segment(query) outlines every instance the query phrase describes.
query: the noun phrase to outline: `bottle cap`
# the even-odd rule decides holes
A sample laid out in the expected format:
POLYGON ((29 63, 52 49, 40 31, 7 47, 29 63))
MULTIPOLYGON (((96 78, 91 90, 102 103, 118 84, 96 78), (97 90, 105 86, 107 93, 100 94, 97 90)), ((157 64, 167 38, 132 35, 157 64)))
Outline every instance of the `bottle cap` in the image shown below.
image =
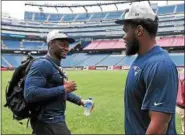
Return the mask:
POLYGON ((90 100, 92 100, 92 97, 87 98, 90 100))

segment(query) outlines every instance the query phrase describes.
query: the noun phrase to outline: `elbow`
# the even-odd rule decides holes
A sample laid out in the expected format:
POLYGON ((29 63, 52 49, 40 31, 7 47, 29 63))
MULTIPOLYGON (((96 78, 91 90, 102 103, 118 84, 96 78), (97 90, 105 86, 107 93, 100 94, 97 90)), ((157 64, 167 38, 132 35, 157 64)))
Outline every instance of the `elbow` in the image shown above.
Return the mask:
POLYGON ((24 91, 24 98, 27 103, 33 103, 34 101, 34 94, 32 89, 28 89, 24 91))

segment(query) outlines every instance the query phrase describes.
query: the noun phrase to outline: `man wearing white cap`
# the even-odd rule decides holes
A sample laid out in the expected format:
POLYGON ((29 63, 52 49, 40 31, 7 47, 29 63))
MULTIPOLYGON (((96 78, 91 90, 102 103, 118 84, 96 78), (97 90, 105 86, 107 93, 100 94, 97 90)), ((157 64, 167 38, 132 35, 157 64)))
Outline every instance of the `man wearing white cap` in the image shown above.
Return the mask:
POLYGON ((126 12, 124 20, 117 20, 116 23, 122 25, 124 25, 123 30, 125 33, 124 37, 126 49, 126 55, 130 56, 131 55, 138 54, 138 56, 131 66, 127 77, 125 91, 124 99, 125 109, 125 134, 169 134, 173 135, 176 134, 175 123, 175 113, 176 99, 178 87, 178 76, 176 66, 170 58, 167 52, 160 47, 156 45, 156 41, 155 38, 157 34, 158 24, 158 18, 151 8, 148 3, 142 2, 137 3, 133 3, 130 9, 126 12))
POLYGON ((60 61, 65 58, 69 50, 69 43, 73 43, 74 39, 70 38, 65 34, 58 30, 54 30, 48 33, 47 39, 48 47, 48 52, 46 56, 44 56, 48 59, 43 58, 34 61, 31 66, 25 81, 24 96, 25 100, 30 104, 36 104, 40 108, 39 112, 35 118, 31 118, 31 125, 33 130, 33 134, 46 135, 54 135, 71 134, 69 128, 68 130, 65 120, 66 100, 70 101, 78 105, 84 105, 84 100, 72 93, 71 92, 75 91, 77 88, 75 81, 64 81, 64 75, 60 75, 59 72, 53 64, 60 66, 60 61))

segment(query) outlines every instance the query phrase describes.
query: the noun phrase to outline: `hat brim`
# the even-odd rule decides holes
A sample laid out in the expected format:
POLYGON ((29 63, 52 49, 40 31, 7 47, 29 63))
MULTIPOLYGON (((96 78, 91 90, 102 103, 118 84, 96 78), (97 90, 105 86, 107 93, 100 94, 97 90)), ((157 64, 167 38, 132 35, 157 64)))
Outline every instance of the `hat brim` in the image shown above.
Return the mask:
POLYGON ((122 25, 126 22, 128 22, 134 19, 123 19, 121 20, 116 20, 115 23, 121 25, 122 25))
POLYGON ((71 44, 75 42, 76 41, 72 38, 57 38, 55 39, 62 40, 66 40, 71 44))
POLYGON ((126 20, 116 20, 115 23, 121 25, 123 25, 125 21, 126 20))

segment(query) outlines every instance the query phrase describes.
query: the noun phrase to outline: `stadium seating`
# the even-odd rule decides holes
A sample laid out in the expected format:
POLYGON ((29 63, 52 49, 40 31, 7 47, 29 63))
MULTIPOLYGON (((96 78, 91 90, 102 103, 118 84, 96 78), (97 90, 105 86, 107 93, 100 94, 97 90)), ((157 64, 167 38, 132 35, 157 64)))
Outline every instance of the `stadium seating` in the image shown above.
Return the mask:
POLYGON ((1 57, 1 66, 4 67, 9 67, 9 66, 5 61, 4 57, 2 55, 1 57))
POLYGON ((84 48, 84 50, 88 50, 95 49, 95 47, 99 44, 100 44, 101 41, 92 41, 88 46, 84 48))
POLYGON ((113 66, 120 62, 124 57, 123 55, 109 55, 108 57, 96 65, 97 66, 113 66))
POLYGON ((52 22, 56 22, 60 21, 63 15, 59 14, 50 14, 49 20, 48 21, 52 22))
POLYGON ((106 20, 111 19, 118 19, 122 17, 123 11, 118 11, 114 12, 109 12, 106 18, 106 20))
POLYGON ((20 47, 20 41, 12 40, 5 40, 3 41, 4 43, 8 48, 9 49, 15 50, 13 49, 19 49, 20 47))
POLYGON ((32 20, 33 13, 31 12, 25 12, 24 15, 24 19, 27 20, 32 20))
POLYGON ((35 17, 34 15, 35 18, 33 19, 36 21, 46 21, 49 14, 43 13, 34 13, 35 17))
POLYGON ((104 40, 100 41, 100 43, 93 49, 112 49, 114 45, 119 41, 117 40, 104 40))
POLYGON ((68 55, 66 59, 62 60, 62 62, 61 63, 63 67, 71 67, 76 66, 80 63, 87 59, 87 58, 91 56, 92 55, 88 55, 85 53, 78 53, 80 54, 76 53, 72 55, 68 55))
MULTIPOLYGON (((110 52, 119 51, 125 50, 125 44, 124 40, 120 38, 120 33, 122 28, 114 23, 114 20, 122 18, 124 11, 112 11, 88 13, 78 13, 73 14, 61 13, 58 14, 54 13, 48 13, 30 12, 26 11, 24 15, 25 23, 24 21, 14 22, 10 19, 10 24, 3 24, 6 25, 3 31, 10 31, 8 27, 12 27, 19 26, 13 31, 17 33, 22 30, 17 30, 18 27, 24 29, 24 25, 26 25, 26 32, 32 28, 36 31, 38 27, 38 33, 43 29, 43 33, 47 33, 46 31, 50 29, 54 29, 58 28, 62 30, 72 37, 79 37, 78 41, 73 44, 69 45, 69 48, 72 49, 80 43, 82 45, 83 51, 88 53, 76 53, 68 55, 66 59, 62 60, 61 64, 65 67, 84 66, 130 66, 137 56, 114 55, 112 53, 102 54, 104 53, 95 54, 91 53, 105 50, 110 52), (32 27, 28 28, 30 24, 32 27), (119 38, 115 36, 118 34, 119 38), (85 40, 80 40, 85 38, 85 40)), ((172 36, 174 31, 177 35, 178 34, 184 31, 184 15, 181 14, 184 13, 184 4, 180 4, 176 5, 172 5, 157 7, 153 9, 159 16, 159 26, 158 33, 160 37, 156 40, 158 45, 165 48, 170 47, 177 48, 179 51, 184 45, 184 36, 172 36), (160 36, 164 34, 164 37, 160 36), (169 31, 171 33, 168 35, 169 31)), ((19 49, 23 45, 21 49, 34 50, 47 50, 47 43, 42 42, 30 41, 25 41, 21 43, 19 40, 4 40, 1 46, 5 50, 7 46, 11 50, 19 49)), ((7 66, 7 62, 14 66, 17 66, 24 56, 22 55, 3 54, 2 65, 7 66)), ((177 66, 184 66, 184 55, 179 53, 170 53, 170 56, 177 66)), ((2 33, 6 36, 6 34, 2 33)))
POLYGON ((21 54, 2 54, 3 57, 14 67, 16 67, 20 65, 22 60, 24 59, 23 55, 21 54))
POLYGON ((77 15, 78 14, 65 14, 62 20, 62 21, 67 22, 69 22, 74 21, 77 15))
POLYGON ((76 66, 94 66, 102 61, 107 57, 108 57, 109 54, 95 54, 97 55, 92 55, 86 59, 86 60, 76 66))
POLYGON ((178 53, 171 53, 169 54, 173 62, 174 62, 176 66, 185 66, 184 63, 184 55, 185 54, 181 53, 176 54, 178 53))
POLYGON ((94 14, 89 14, 83 13, 85 14, 79 14, 76 19, 75 21, 86 21, 94 14))
POLYGON ((115 65, 118 66, 131 66, 131 65, 136 58, 138 56, 134 55, 132 56, 126 56, 117 64, 115 65))
POLYGON ((41 49, 43 42, 36 42, 28 41, 24 41, 23 44, 24 49, 31 50, 36 50, 39 49, 37 50, 41 49))
POLYGON ((125 43, 123 39, 119 39, 117 43, 112 47, 115 49, 125 49, 126 47, 125 48, 125 43))
MULTIPOLYGON (((118 19, 122 17, 123 13, 123 11, 119 11, 105 12, 89 13, 89 14, 84 13, 78 14, 60 14, 62 13, 57 14, 53 14, 34 12, 30 12, 26 11, 24 15, 24 19, 27 20, 32 20, 32 18, 36 21, 46 21, 49 15, 49 20, 47 21, 53 22, 57 22, 61 20, 66 22, 67 21, 71 22, 72 21, 92 21, 103 20, 118 19)), ((177 13, 184 13, 184 4, 179 4, 177 5, 173 5, 157 7, 153 9, 156 14, 156 11, 158 15, 163 15, 177 13)))
POLYGON ((173 14, 175 9, 175 6, 173 5, 169 6, 167 6, 159 7, 157 13, 159 15, 173 14))
POLYGON ((107 14, 107 12, 104 12, 100 13, 94 13, 92 17, 91 17, 89 21, 94 21, 101 20, 105 18, 107 14))
POLYGON ((184 4, 178 4, 176 8, 176 13, 184 13, 184 4))
MULTIPOLYGON (((98 50, 105 49, 103 50, 108 49, 125 49, 126 47, 125 48, 125 43, 123 39, 118 39, 120 40, 99 40, 91 42, 89 45, 84 48, 84 50, 98 50)), ((161 37, 161 38, 157 40, 157 44, 161 46, 161 47, 165 47, 184 46, 184 37, 182 36, 177 36, 175 37, 161 37)))
POLYGON ((169 47, 180 46, 184 46, 184 37, 183 36, 179 36, 177 37, 163 37, 157 40, 157 44, 161 46, 162 47, 169 47))

